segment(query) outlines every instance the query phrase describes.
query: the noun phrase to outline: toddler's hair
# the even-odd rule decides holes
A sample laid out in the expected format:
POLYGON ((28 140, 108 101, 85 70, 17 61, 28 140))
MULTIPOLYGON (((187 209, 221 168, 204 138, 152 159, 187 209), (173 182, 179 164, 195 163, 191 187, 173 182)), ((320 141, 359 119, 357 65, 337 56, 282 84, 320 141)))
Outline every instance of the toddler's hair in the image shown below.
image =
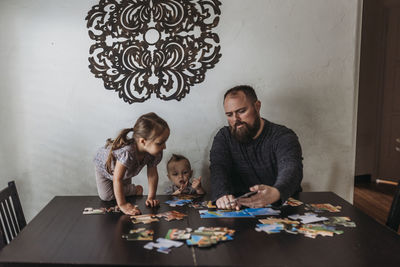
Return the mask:
POLYGON ((109 173, 112 174, 111 165, 115 161, 115 157, 113 156, 112 151, 120 148, 127 145, 133 144, 137 139, 142 138, 151 141, 163 134, 165 130, 169 130, 169 127, 166 121, 153 112, 152 112, 141 115, 137 120, 133 128, 126 128, 120 131, 120 132, 114 141, 110 138, 106 140, 105 148, 111 146, 106 163, 106 168, 109 173), (128 138, 128 133, 132 131, 133 133, 132 138, 128 138))
POLYGON ((170 164, 170 163, 175 162, 181 161, 182 160, 186 160, 188 164, 189 168, 190 169, 191 169, 191 165, 189 160, 185 157, 182 155, 176 154, 172 154, 171 158, 168 160, 167 165, 167 171, 168 173, 168 168, 170 164))

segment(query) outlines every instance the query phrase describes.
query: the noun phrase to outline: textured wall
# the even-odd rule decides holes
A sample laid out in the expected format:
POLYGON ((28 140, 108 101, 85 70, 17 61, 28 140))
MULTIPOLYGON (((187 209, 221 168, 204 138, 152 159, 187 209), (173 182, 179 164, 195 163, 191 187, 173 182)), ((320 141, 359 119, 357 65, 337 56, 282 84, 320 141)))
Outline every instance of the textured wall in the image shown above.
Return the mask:
MULTIPOLYGON (((222 12, 220 24, 216 29, 220 37, 222 58, 215 68, 207 72, 205 82, 192 88, 190 94, 181 101, 164 102, 153 98, 145 103, 129 105, 120 100, 115 93, 104 89, 102 82, 89 72, 87 59, 91 42, 87 34, 85 17, 88 11, 98 1, 2 0, 0 4, 0 110, 0 186, 5 187, 9 179, 15 179, 28 221, 56 195, 69 195, 96 194, 92 160, 95 151, 107 138, 116 135, 119 129, 132 126, 137 117, 144 112, 154 111, 166 119, 171 126, 171 134, 163 160, 159 166, 160 181, 159 192, 163 191, 166 180, 165 162, 172 153, 182 153, 190 158, 196 176, 202 175, 207 188, 209 183, 208 156, 212 139, 219 127, 226 124, 222 106, 222 97, 225 90, 234 85, 248 83, 255 87, 262 102, 262 116, 274 122, 287 125, 299 135, 304 155, 304 177, 303 188, 307 191, 333 191, 351 202, 353 189, 356 100, 358 68, 359 0, 318 0, 222 1, 222 12)), ((147 186, 145 171, 134 182, 147 186)))

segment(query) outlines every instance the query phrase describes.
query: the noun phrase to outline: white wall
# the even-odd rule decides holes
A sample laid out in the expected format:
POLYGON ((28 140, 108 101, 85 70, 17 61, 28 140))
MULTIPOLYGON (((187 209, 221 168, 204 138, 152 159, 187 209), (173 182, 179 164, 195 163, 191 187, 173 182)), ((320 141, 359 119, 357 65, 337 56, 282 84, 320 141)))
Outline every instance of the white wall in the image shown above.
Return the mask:
MULTIPOLYGON (((190 94, 181 101, 161 101, 153 98, 145 103, 129 105, 118 98, 116 93, 104 89, 103 82, 90 73, 88 63, 90 40, 87 33, 85 17, 96 1, 30 0, 1 0, 0 7, 0 187, 5 187, 8 180, 15 179, 26 216, 29 221, 56 195, 96 195, 96 190, 92 159, 97 148, 104 144, 105 138, 115 136, 121 128, 131 127, 139 115, 153 110, 167 120, 172 131, 163 160, 159 166, 160 181, 159 192, 163 191, 166 180, 165 162, 172 153, 181 153, 190 157, 196 176, 203 175, 207 188, 209 184, 208 158, 212 139, 219 127, 226 125, 222 105, 222 97, 225 90, 237 84, 249 84, 255 87, 262 102, 262 115, 271 121, 286 125, 297 133, 303 148, 304 160, 304 173, 303 188, 307 191, 333 191, 352 202, 354 168, 355 124, 357 89, 360 0, 260 0, 254 1, 223 0, 220 24, 216 30, 220 38, 222 58, 215 68, 208 71, 204 82, 192 87, 190 94)), ((147 181, 144 171, 134 181, 145 186, 147 193, 147 181)))

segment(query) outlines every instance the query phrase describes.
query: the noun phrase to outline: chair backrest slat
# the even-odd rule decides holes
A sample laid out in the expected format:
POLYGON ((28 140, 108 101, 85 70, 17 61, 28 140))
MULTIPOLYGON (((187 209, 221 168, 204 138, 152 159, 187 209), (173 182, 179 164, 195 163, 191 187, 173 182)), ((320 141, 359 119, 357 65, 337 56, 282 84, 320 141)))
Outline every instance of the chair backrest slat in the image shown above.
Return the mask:
POLYGON ((17 217, 15 208, 11 197, 9 198, 10 202, 10 208, 11 216, 13 220, 14 225, 16 228, 15 230, 17 234, 18 233, 21 231, 20 225, 19 227, 18 219, 17 217))
POLYGON ((19 233, 16 219, 14 215, 13 207, 10 200, 11 197, 10 197, 5 200, 6 212, 10 222, 10 231, 12 232, 14 239, 18 233, 19 233))
MULTIPOLYGON (((4 246, 10 242, 10 240, 9 240, 7 235, 3 229, 5 229, 5 223, 7 222, 4 222, 3 217, 4 216, 0 215, 1 229, 0 233, 1 235, 1 239, 0 248, 4 247, 4 246)), ((1 210, 1 205, 0 208, 1 210)))
POLYGON ((8 241, 9 239, 8 244, 13 238, 12 234, 10 230, 10 226, 9 219, 5 211, 4 202, 0 202, 0 212, 2 219, 4 222, 4 228, 1 230, 6 234, 8 241))
POLYGON ((0 243, 0 249, 6 245, 11 242, 26 225, 26 221, 23 212, 14 180, 8 183, 8 187, 0 191, 0 226, 1 230, 0 243))

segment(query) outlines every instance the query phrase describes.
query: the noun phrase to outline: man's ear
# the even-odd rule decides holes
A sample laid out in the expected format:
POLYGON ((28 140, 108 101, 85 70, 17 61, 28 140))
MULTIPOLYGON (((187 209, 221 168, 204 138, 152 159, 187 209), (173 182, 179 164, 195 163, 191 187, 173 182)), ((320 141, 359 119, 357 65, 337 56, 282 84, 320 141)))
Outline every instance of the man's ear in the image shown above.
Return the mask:
POLYGON ((259 113, 260 111, 261 106, 261 102, 258 100, 254 103, 256 111, 259 113))

